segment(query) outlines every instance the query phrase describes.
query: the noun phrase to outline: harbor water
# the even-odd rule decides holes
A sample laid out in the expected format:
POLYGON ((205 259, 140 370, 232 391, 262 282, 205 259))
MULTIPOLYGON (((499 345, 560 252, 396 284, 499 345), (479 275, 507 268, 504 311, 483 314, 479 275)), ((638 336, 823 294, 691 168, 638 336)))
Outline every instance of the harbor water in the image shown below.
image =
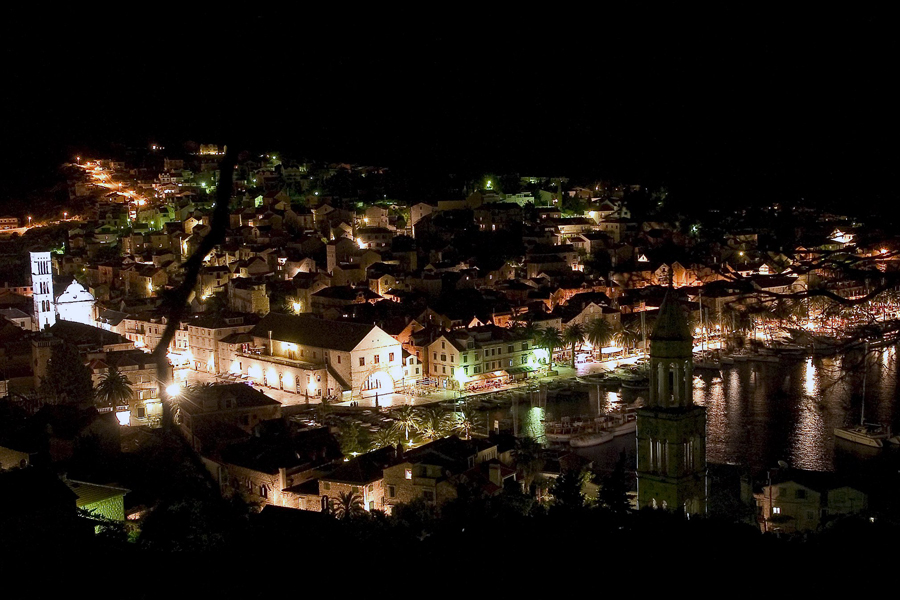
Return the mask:
MULTIPOLYGON (((707 407, 707 459, 709 463, 737 465, 754 472, 773 467, 781 460, 796 468, 820 471, 842 471, 885 467, 884 462, 896 463, 900 452, 896 447, 874 449, 835 439, 834 428, 858 422, 865 395, 865 421, 892 425, 893 432, 900 432, 900 404, 897 400, 897 352, 895 346, 871 351, 864 364, 862 351, 836 357, 783 359, 778 362, 739 362, 719 369, 694 369, 694 403, 707 407)), ((541 385, 513 394, 515 401, 512 407, 488 411, 487 428, 500 427, 545 441, 544 422, 557 421, 564 417, 587 419, 647 397, 648 389, 612 388, 570 380, 541 385)), ((625 452, 633 469, 636 437, 630 433, 604 445, 576 450, 591 459, 599 470, 611 469, 621 453, 625 452)))

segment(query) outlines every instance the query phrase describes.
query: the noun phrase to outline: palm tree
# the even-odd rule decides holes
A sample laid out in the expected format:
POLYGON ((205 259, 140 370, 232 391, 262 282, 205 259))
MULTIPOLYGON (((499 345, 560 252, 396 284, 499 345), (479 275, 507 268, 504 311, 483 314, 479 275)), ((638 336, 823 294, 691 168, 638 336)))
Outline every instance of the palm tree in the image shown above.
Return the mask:
POLYGON ((442 410, 435 407, 427 407, 419 416, 419 429, 426 438, 433 441, 444 437, 451 427, 450 417, 442 410))
POLYGON ((378 430, 372 438, 371 442, 374 449, 378 449, 390 446, 394 446, 399 440, 399 432, 396 426, 392 424, 392 426, 378 430))
POLYGON ((96 389, 96 396, 98 400, 106 406, 113 407, 132 399, 133 393, 130 381, 114 366, 110 366, 101 379, 96 389))
POLYGON ((461 409, 455 413, 455 418, 454 429, 460 432, 465 439, 470 439, 472 431, 476 431, 481 425, 481 415, 467 402, 461 409))
POLYGON ((553 364, 553 354, 556 349, 563 346, 563 340, 559 330, 552 327, 548 327, 539 331, 536 342, 539 346, 548 350, 549 357, 548 360, 548 368, 552 370, 553 364))
POLYGON ((586 332, 587 337, 593 347, 600 349, 600 360, 603 360, 602 348, 610 343, 613 337, 615 330, 613 325, 607 320, 602 317, 600 317, 591 321, 588 325, 586 332))
POLYGON ((585 335, 585 328, 578 322, 572 323, 565 327, 562 334, 563 341, 571 346, 571 367, 575 369, 575 360, 576 346, 581 344, 583 342, 585 335))
POLYGON ((543 468, 544 464, 542 445, 538 441, 531 437, 526 437, 516 438, 516 446, 515 457, 517 471, 520 473, 525 484, 526 489, 530 489, 531 484, 535 478, 543 468))
POLYGON ((362 515, 364 511, 362 500, 359 494, 348 492, 339 492, 337 498, 332 499, 331 504, 332 511, 336 518, 346 520, 362 515))
POLYGON ((621 324, 615 328, 615 332, 613 336, 614 341, 623 347, 630 350, 635 348, 638 342, 642 341, 642 334, 640 322, 637 320, 632 320, 625 324, 621 324))
POLYGON ((395 423, 399 430, 404 432, 406 441, 409 442, 409 434, 411 430, 419 430, 419 416, 417 411, 412 406, 406 405, 398 409, 394 414, 395 423))

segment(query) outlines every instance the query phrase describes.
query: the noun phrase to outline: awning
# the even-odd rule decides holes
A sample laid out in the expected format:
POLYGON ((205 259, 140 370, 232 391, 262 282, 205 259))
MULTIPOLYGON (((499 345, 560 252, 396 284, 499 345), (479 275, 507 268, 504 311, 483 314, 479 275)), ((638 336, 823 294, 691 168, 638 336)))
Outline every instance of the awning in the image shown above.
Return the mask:
POLYGON ((502 377, 506 375, 506 371, 494 371, 486 373, 478 374, 471 376, 467 382, 467 384, 475 382, 480 381, 502 377))
POLYGON ((526 366, 522 366, 512 367, 504 370, 505 373, 512 377, 520 376, 524 376, 534 371, 533 367, 525 365, 526 366))

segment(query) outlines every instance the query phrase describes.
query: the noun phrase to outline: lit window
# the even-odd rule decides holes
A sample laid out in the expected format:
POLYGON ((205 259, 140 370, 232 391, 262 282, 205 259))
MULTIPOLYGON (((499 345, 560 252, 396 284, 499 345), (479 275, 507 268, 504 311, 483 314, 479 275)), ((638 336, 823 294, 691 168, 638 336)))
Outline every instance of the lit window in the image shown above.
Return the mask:
POLYGON ((775 514, 780 514, 781 512, 781 508, 779 507, 773 507, 772 509, 772 513, 775 514))
POLYGON ((410 469, 406 469, 405 472, 405 479, 410 480, 412 479, 412 470, 410 469))

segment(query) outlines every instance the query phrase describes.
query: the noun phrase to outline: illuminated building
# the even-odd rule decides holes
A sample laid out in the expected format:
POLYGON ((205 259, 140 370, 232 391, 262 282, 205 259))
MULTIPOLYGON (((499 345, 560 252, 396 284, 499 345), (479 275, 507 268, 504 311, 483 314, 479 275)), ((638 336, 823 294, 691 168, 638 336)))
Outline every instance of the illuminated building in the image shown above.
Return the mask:
POLYGON ((94 325, 93 313, 94 297, 81 286, 77 281, 73 281, 67 288, 56 300, 56 308, 60 319, 82 323, 86 325, 94 325))
POLYGON ((54 306, 52 273, 50 251, 30 252, 34 309, 32 317, 34 321, 36 330, 42 330, 52 326, 56 323, 56 314, 54 306))

